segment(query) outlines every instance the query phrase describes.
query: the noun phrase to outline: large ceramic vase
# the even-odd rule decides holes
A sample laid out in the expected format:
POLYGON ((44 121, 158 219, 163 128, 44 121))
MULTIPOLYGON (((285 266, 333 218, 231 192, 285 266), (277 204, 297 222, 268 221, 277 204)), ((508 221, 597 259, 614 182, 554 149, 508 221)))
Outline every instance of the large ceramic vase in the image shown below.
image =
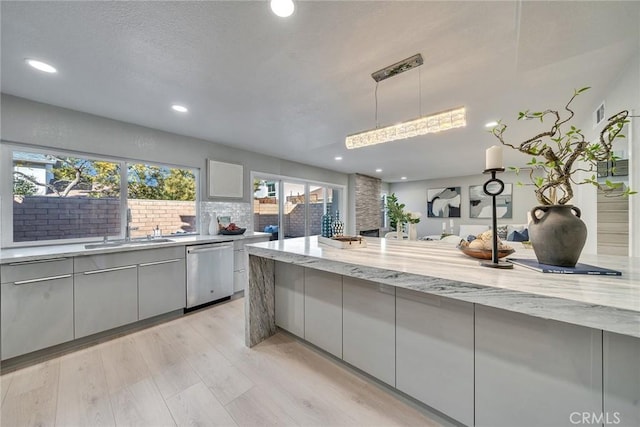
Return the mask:
POLYGON ((580 208, 570 205, 535 206, 531 212, 532 222, 529 226, 529 237, 538 261, 543 264, 566 267, 575 267, 587 238, 586 224, 580 219, 581 213, 580 208))

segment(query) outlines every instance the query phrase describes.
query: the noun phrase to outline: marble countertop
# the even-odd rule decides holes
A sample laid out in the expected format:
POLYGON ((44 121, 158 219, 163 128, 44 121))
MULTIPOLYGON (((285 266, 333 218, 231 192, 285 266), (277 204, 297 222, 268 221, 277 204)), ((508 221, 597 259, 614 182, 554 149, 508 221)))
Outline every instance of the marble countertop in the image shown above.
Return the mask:
POLYGON ((244 240, 261 237, 270 237, 270 233, 246 231, 243 235, 200 235, 178 236, 162 236, 168 238, 168 242, 147 243, 140 245, 128 245, 88 249, 84 248, 87 243, 39 246, 21 247, 0 250, 0 264, 57 258, 100 254, 176 246, 184 246, 194 244, 199 244, 240 240, 244 240))
MULTIPOLYGON (((249 254, 400 287, 525 314, 609 331, 640 338, 640 258, 612 256, 582 256, 580 262, 621 271, 623 276, 601 276, 541 273, 524 267, 516 266, 510 270, 494 269, 480 266, 478 261, 463 254, 451 244, 438 241, 399 241, 366 237, 367 248, 341 249, 318 244, 316 236, 251 244, 246 247, 249 254)), ((517 245, 513 258, 535 258, 533 251, 517 245)))

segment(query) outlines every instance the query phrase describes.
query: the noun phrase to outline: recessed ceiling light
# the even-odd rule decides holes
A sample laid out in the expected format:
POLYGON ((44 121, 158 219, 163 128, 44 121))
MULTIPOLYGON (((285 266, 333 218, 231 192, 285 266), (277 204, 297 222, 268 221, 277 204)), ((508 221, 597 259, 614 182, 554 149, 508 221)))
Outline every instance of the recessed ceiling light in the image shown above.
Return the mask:
POLYGON ((33 59, 28 59, 28 58, 24 60, 27 64, 36 69, 47 73, 57 73, 57 69, 51 65, 44 62, 33 59))
POLYGON ((173 104, 171 107, 173 110, 179 112, 184 113, 188 112, 188 108, 187 108, 184 106, 177 104, 173 104))
POLYGON ((337 161, 339 161, 343 159, 341 156, 336 156, 334 159, 337 161))
POLYGON ((294 11, 295 6, 292 0, 270 0, 270 7, 274 14, 280 17, 287 17, 291 16, 294 11))
POLYGON ((494 121, 492 121, 487 123, 486 122, 485 127, 490 128, 488 127, 493 127, 498 125, 498 122, 494 121))
POLYGON ((382 170, 381 168, 377 168, 375 171, 379 173, 383 171, 382 170))
POLYGON ((401 177, 401 180, 407 180, 407 178, 408 177, 405 176, 401 177))

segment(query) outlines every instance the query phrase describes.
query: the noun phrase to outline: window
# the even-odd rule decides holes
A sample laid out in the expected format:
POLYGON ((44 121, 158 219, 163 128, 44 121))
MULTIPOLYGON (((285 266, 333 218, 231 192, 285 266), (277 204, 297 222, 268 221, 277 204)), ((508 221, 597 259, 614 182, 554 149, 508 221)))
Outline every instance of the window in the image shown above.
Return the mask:
POLYGON ((12 188, 1 187, 4 194, 12 192, 13 204, 4 207, 3 218, 12 218, 12 236, 5 236, 3 244, 53 241, 109 237, 118 238, 124 237, 128 208, 131 213, 131 237, 142 237, 153 234, 153 229, 158 228, 165 234, 180 234, 196 232, 196 220, 197 170, 163 165, 154 165, 96 158, 92 156, 57 154, 9 148, 11 158, 12 188))
POLYGON ((154 229, 159 228, 162 234, 179 234, 196 232, 196 183, 195 174, 192 170, 144 164, 128 164, 127 173, 127 185, 128 191, 127 205, 131 213, 131 237, 142 237, 153 234, 154 229))
POLYGON ((69 157, 20 151, 14 151, 12 156, 13 166, 13 242, 42 241, 90 237, 117 236, 121 231, 120 164, 81 157, 69 157))

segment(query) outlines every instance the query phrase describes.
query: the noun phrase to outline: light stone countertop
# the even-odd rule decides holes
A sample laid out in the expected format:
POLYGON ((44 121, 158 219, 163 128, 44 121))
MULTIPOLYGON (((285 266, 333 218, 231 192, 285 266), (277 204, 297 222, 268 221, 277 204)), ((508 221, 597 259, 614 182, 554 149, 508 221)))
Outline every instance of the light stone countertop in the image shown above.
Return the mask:
MULTIPOLYGON (((602 276, 542 273, 517 265, 511 270, 494 269, 480 266, 477 260, 464 255, 451 244, 437 241, 399 241, 366 237, 366 248, 340 249, 319 244, 316 236, 251 244, 246 247, 249 254, 413 290, 525 314, 604 330, 640 338, 640 258, 613 256, 583 256, 579 262, 621 271, 623 276, 602 276)), ((515 243, 516 251, 511 258, 535 258, 533 251, 515 243)))
POLYGON ((84 248, 87 243, 21 247, 0 250, 0 264, 5 264, 19 262, 50 259, 65 257, 81 256, 120 252, 178 246, 185 246, 195 244, 200 244, 241 240, 246 240, 261 237, 267 237, 271 235, 270 233, 254 232, 248 230, 242 235, 199 235, 177 236, 162 236, 172 241, 166 242, 150 243, 88 249, 84 248))

